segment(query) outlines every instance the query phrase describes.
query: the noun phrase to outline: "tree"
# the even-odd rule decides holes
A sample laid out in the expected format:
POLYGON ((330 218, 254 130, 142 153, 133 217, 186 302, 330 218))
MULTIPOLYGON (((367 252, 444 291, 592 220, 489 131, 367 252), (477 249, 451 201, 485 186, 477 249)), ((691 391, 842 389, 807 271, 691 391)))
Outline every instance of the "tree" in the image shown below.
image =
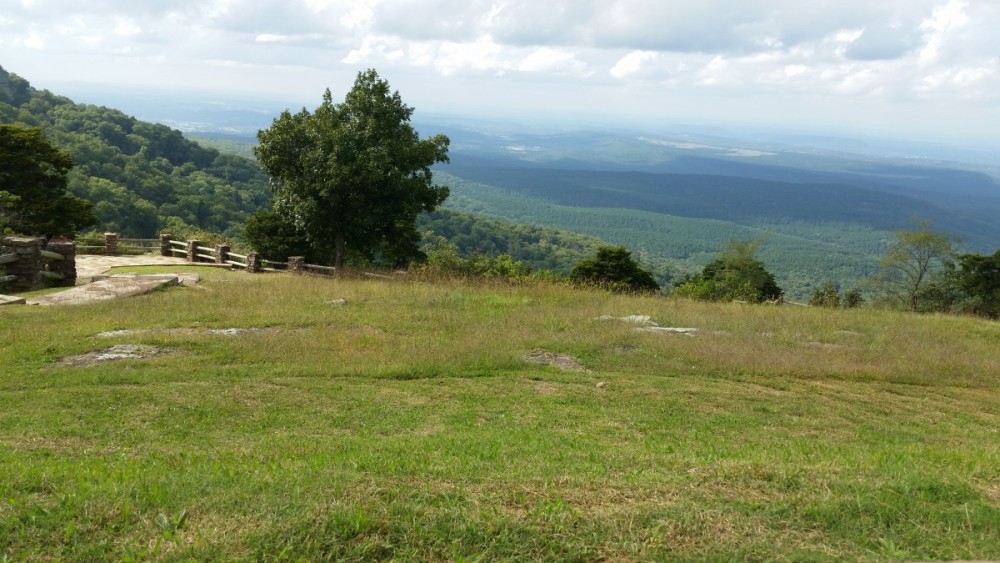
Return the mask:
POLYGON ((991 256, 987 256, 976 254, 963 254, 958 257, 960 268, 956 275, 958 285, 962 290, 973 302, 969 308, 972 312, 994 318, 1000 317, 1000 249, 991 256))
POLYGON ((67 175, 73 166, 72 158, 47 140, 40 129, 31 128, 15 125, 0 125, 0 232, 12 232, 50 237, 55 236, 71 236, 80 228, 95 224, 97 220, 92 211, 92 204, 67 193, 67 175))
POLYGON ((945 273, 954 268, 954 245, 959 241, 950 235, 933 230, 931 222, 926 220, 913 219, 915 229, 895 231, 894 237, 881 260, 881 270, 876 278, 876 284, 890 299, 914 311, 925 310, 925 304, 931 300, 927 291, 934 286, 940 286, 945 273))
POLYGON ((650 272, 642 269, 625 247, 614 247, 606 246, 598 249, 595 257, 584 260, 577 264, 572 271, 570 277, 572 281, 600 284, 609 286, 612 290, 632 292, 655 292, 661 288, 650 272))
POLYGON ((740 300, 760 303, 766 300, 777 300, 782 293, 773 276, 755 255, 763 241, 758 239, 744 243, 737 241, 728 242, 716 259, 705 266, 701 273, 688 277, 675 287, 674 294, 697 299, 724 301, 740 300))
POLYGON ((347 254, 369 259, 377 257, 393 261, 405 261, 419 255, 415 223, 419 212, 432 210, 446 200, 448 188, 433 185, 430 167, 435 163, 447 162, 448 138, 442 134, 422 140, 409 123, 413 109, 403 103, 398 92, 390 93, 389 85, 372 69, 359 74, 344 102, 334 105, 328 88, 324 94, 322 104, 312 113, 305 109, 293 115, 286 110, 266 129, 258 133, 259 146, 254 150, 261 166, 270 176, 275 211, 303 233, 311 245, 322 253, 332 249, 335 265, 341 268, 347 254))
POLYGON ((244 230, 244 235, 248 243, 258 252, 265 257, 274 260, 284 261, 290 256, 303 256, 308 261, 320 261, 321 257, 315 255, 305 239, 303 233, 297 230, 293 224, 284 220, 273 211, 267 210, 260 210, 247 220, 244 230))

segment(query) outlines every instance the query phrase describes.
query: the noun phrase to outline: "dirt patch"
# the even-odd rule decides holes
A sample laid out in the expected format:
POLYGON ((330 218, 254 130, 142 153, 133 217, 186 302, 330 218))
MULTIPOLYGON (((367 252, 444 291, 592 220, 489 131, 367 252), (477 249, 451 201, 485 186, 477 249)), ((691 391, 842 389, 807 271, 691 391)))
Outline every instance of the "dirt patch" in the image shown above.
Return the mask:
POLYGON ((84 354, 65 358, 57 365, 68 367, 82 367, 106 362, 130 359, 143 359, 163 355, 169 353, 167 349, 155 346, 143 345, 117 345, 105 350, 91 352, 84 354))
POLYGON ((542 395, 551 395, 556 394, 558 390, 557 386, 551 383, 547 382, 540 382, 535 385, 534 389, 537 394, 542 395))
POLYGON ((557 354, 541 350, 535 350, 526 354, 523 358, 526 362, 547 365, 557 367, 565 371, 587 371, 579 362, 577 359, 571 356, 562 354, 557 354))
POLYGON ((1000 505, 1000 484, 991 485, 983 486, 982 489, 986 496, 992 500, 996 504, 1000 505))

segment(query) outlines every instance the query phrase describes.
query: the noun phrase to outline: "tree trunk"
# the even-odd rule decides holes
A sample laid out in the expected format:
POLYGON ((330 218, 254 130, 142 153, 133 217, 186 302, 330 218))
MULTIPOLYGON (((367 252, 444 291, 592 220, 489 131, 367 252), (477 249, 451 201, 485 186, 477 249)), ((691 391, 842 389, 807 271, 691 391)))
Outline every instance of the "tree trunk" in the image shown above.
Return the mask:
POLYGON ((338 271, 342 269, 343 265, 345 250, 345 240, 343 234, 337 234, 335 244, 335 262, 334 266, 336 267, 338 271))

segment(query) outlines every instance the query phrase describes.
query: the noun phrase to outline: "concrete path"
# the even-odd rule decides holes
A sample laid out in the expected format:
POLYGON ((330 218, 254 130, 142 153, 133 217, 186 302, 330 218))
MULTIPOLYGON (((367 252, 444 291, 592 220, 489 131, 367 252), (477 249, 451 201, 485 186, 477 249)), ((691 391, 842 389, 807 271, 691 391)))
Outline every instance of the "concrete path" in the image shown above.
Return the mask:
MULTIPOLYGON (((123 256, 81 255, 76 257, 77 277, 77 286, 58 292, 27 300, 28 305, 61 305, 82 304, 144 294, 160 288, 176 285, 193 285, 199 281, 199 277, 192 273, 139 275, 128 274, 114 275, 106 274, 112 268, 122 266, 191 266, 182 258, 157 256, 157 255, 123 256)), ((24 303, 23 299, 9 297, 9 304, 24 303)))
POLYGON ((62 291, 27 300, 27 305, 68 305, 83 304, 125 297, 140 295, 165 287, 177 285, 190 285, 198 282, 198 276, 193 274, 164 274, 138 275, 125 274, 110 276, 85 285, 81 285, 62 291))
POLYGON ((174 257, 167 257, 156 255, 120 256, 86 255, 76 255, 77 285, 95 282, 95 277, 103 276, 110 268, 121 266, 140 266, 153 265, 157 266, 168 265, 182 265, 189 264, 184 258, 174 257))

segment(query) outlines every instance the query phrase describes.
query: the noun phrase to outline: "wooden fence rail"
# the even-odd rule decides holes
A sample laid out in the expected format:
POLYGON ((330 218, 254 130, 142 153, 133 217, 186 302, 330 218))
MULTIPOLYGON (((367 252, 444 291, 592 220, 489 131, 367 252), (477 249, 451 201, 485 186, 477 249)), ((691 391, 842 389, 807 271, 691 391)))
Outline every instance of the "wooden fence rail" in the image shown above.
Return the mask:
POLYGON ((5 238, 0 253, 0 265, 6 270, 0 278, 0 283, 9 284, 13 291, 28 291, 40 288, 44 280, 51 280, 60 285, 74 285, 76 281, 76 271, 75 258, 77 250, 100 250, 102 254, 111 255, 122 253, 148 252, 157 248, 162 256, 182 256, 192 263, 242 269, 248 272, 289 272, 295 274, 337 275, 339 270, 333 267, 306 263, 301 256, 288 257, 287 261, 266 260, 254 251, 245 255, 232 252, 229 245, 221 244, 214 247, 205 246, 199 240, 177 241, 169 234, 162 234, 159 239, 121 239, 117 233, 105 233, 103 240, 90 238, 77 241, 50 241, 45 249, 44 239, 11 237, 5 238))
POLYGON ((159 240, 161 256, 184 256, 189 262, 204 264, 212 263, 233 268, 240 268, 252 273, 267 272, 289 272, 297 274, 308 273, 323 275, 335 275, 339 272, 335 267, 304 263, 304 257, 290 257, 285 261, 265 259, 255 252, 250 252, 246 255, 232 252, 229 245, 218 245, 214 248, 206 246, 200 240, 190 240, 184 241, 174 240, 171 234, 163 233, 159 240))
POLYGON ((104 233, 103 237, 83 237, 76 240, 78 252, 89 254, 119 255, 124 254, 132 255, 145 254, 157 250, 159 243, 159 239, 129 238, 121 238, 118 233, 104 233))

